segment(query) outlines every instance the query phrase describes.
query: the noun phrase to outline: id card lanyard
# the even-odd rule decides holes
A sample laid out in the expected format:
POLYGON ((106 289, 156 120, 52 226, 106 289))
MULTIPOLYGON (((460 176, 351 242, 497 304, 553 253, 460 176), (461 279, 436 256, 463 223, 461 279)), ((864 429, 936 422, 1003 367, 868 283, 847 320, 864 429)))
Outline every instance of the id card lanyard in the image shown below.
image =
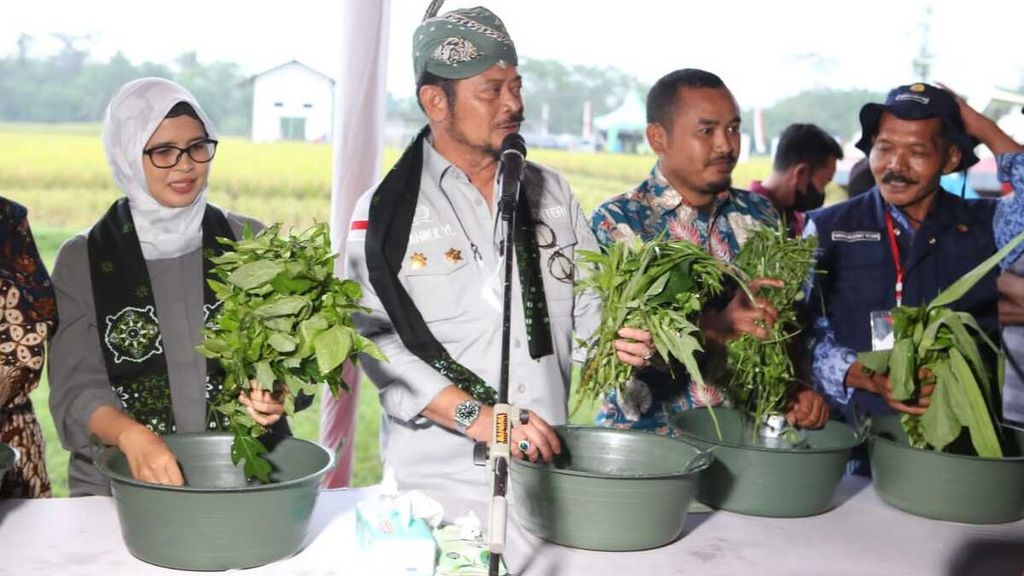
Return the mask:
POLYGON ((894 229, 893 219, 888 209, 885 210, 886 225, 891 252, 896 272, 895 294, 896 306, 901 308, 902 304, 904 270, 901 263, 899 249, 894 229))

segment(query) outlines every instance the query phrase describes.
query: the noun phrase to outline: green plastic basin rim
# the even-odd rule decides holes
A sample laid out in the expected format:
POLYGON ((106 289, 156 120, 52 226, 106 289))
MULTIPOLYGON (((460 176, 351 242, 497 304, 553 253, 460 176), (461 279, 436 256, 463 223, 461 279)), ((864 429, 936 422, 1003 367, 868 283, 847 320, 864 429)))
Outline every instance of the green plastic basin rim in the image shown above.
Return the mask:
POLYGON ((841 447, 812 448, 814 447, 788 449, 727 442, 717 438, 708 438, 702 437, 680 427, 673 425, 679 435, 699 442, 719 446, 747 450, 775 453, 784 452, 798 454, 813 454, 832 453, 853 448, 864 442, 865 438, 864 434, 860 434, 846 423, 839 423, 850 429, 851 435, 850 443, 841 447))
MULTIPOLYGON (((691 442, 675 438, 665 438, 673 441, 680 442, 697 452, 695 456, 678 471, 666 473, 642 473, 625 475, 617 474, 602 474, 571 469, 554 468, 546 464, 540 464, 516 458, 512 460, 514 465, 538 469, 542 469, 549 474, 605 479, 656 479, 673 478, 693 474, 706 469, 713 463, 714 459, 713 451, 703 449, 691 442)), ((591 426, 555 426, 556 430, 564 430, 570 432, 577 430, 587 430, 596 428, 591 426)), ((614 429, 617 433, 650 435, 650 433, 623 429, 614 429)))
MULTIPOLYGON (((122 474, 113 470, 109 467, 109 460, 119 449, 113 446, 108 446, 101 450, 96 459, 96 466, 108 477, 119 482, 149 489, 179 492, 210 493, 255 492, 269 490, 275 490, 306 482, 316 476, 332 470, 336 465, 336 453, 331 450, 323 450, 328 454, 329 460, 325 467, 304 476, 286 481, 263 484, 254 484, 243 487, 209 487, 173 486, 153 483, 137 480, 130 476, 122 474)), ((308 443, 313 442, 293 437, 285 437, 289 440, 308 443)), ((195 433, 200 436, 205 433, 195 433)))
POLYGON ((871 432, 870 439, 873 442, 882 442, 893 445, 897 448, 931 454, 939 457, 972 461, 997 462, 1020 462, 1024 461, 1024 455, 1020 456, 1006 456, 998 458, 988 458, 972 455, 956 454, 936 451, 931 449, 919 449, 881 436, 875 432, 871 432))

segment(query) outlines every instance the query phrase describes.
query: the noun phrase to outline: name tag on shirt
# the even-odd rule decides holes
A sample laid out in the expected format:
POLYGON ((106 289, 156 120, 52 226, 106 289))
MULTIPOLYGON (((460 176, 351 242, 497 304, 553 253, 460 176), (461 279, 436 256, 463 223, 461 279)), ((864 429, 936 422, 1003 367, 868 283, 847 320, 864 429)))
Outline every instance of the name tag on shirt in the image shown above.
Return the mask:
POLYGON ((880 232, 872 231, 833 231, 831 234, 832 241, 847 242, 878 241, 882 240, 880 232))

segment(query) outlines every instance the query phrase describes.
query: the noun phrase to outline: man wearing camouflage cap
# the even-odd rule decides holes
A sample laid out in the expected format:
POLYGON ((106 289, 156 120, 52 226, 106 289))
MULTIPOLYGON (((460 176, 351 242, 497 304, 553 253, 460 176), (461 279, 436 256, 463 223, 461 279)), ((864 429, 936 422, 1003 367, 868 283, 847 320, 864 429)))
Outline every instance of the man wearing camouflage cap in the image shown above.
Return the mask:
MULTIPOLYGON (((382 456, 403 489, 418 488, 481 500, 488 497, 489 473, 472 463, 474 441, 488 441, 492 430, 491 407, 496 400, 502 327, 502 290, 500 237, 495 188, 502 140, 520 129, 524 109, 515 47, 502 22, 488 10, 477 6, 426 19, 415 32, 413 55, 418 101, 429 122, 379 185, 365 194, 356 206, 350 228, 347 257, 348 275, 362 284, 369 312, 355 318, 360 331, 379 345, 390 361, 383 363, 364 358, 364 369, 378 388, 383 411, 382 456)), ((599 301, 592 294, 573 294, 576 250, 599 248, 574 196, 559 173, 528 162, 516 211, 515 239, 516 251, 511 324, 509 403, 530 411, 529 423, 513 428, 511 442, 513 457, 548 461, 561 450, 551 425, 566 423, 574 333, 583 336, 593 330, 599 319, 599 301)), ((639 341, 621 341, 623 360, 646 367, 651 350, 642 332, 639 341)))

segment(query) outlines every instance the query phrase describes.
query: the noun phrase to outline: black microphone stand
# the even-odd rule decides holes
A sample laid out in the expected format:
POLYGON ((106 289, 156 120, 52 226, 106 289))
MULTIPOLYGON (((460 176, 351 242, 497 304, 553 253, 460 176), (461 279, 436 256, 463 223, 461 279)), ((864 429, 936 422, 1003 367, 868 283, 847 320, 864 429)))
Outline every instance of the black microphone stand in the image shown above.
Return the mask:
POLYGON ((498 207, 501 224, 502 249, 504 265, 503 274, 503 310, 498 401, 493 408, 493 431, 488 453, 488 459, 492 473, 492 499, 489 512, 487 541, 490 554, 489 565, 489 576, 498 576, 502 554, 505 550, 507 519, 507 490, 511 453, 510 440, 512 427, 527 421, 528 413, 510 405, 508 401, 509 379, 509 361, 514 244, 515 216, 518 186, 506 189, 506 182, 521 183, 524 162, 520 161, 518 174, 507 174, 508 167, 503 161, 499 178, 499 202, 498 207))

